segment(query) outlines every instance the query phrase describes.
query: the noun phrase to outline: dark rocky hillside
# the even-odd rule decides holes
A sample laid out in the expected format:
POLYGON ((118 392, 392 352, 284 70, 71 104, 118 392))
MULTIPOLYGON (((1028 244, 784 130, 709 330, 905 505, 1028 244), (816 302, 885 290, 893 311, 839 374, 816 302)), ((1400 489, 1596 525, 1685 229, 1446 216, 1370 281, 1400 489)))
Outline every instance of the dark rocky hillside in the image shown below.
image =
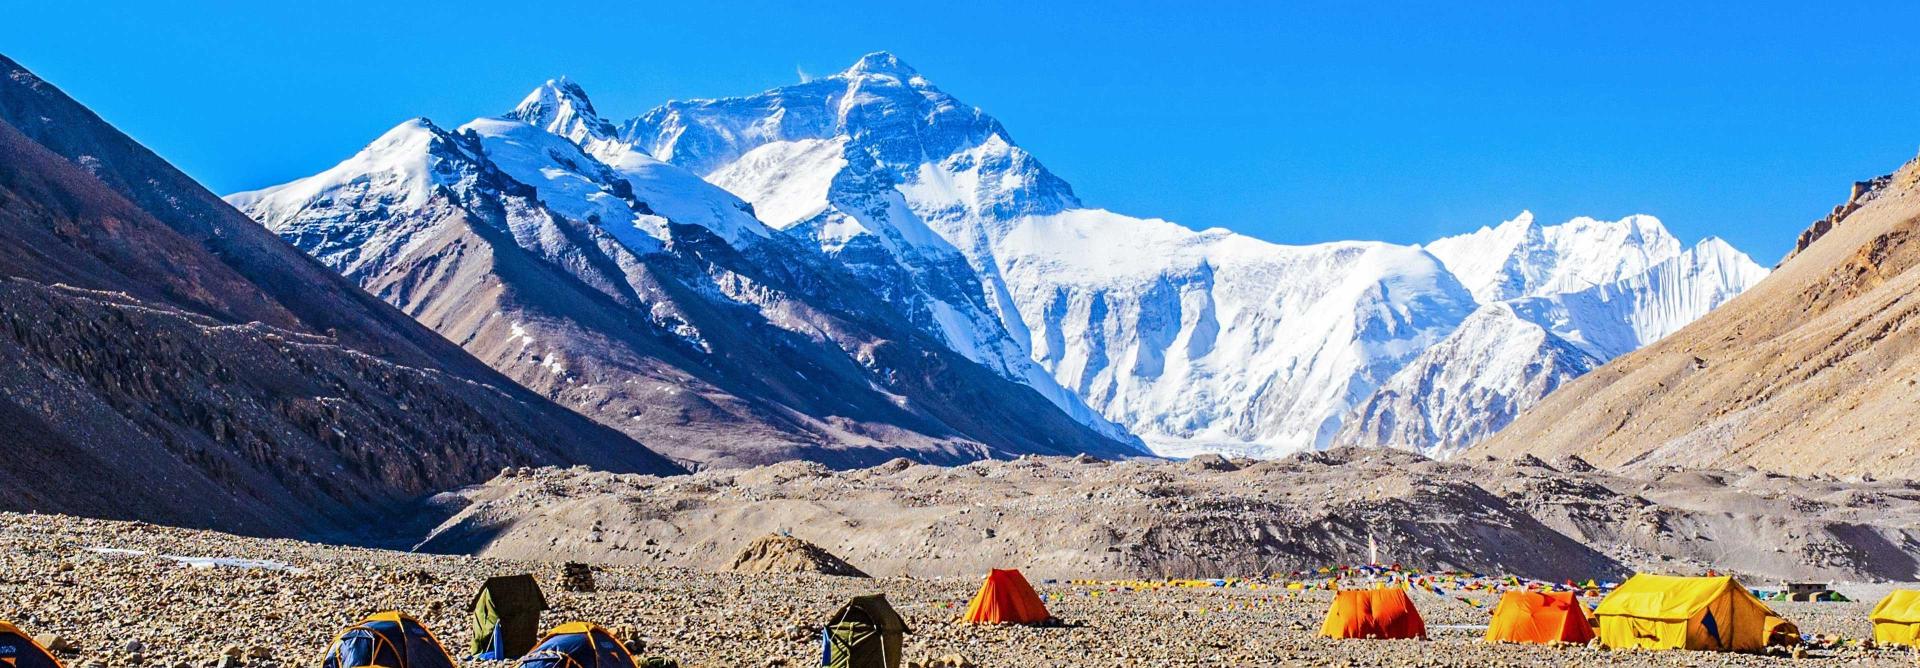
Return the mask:
POLYGON ((0 448, 11 456, 0 472, 0 507, 147 520, 260 534, 299 535, 355 530, 365 519, 419 495, 488 478, 505 465, 583 463, 639 473, 673 473, 680 469, 639 444, 523 389, 279 240, 129 138, 15 63, 0 60, 0 303, 0 448))

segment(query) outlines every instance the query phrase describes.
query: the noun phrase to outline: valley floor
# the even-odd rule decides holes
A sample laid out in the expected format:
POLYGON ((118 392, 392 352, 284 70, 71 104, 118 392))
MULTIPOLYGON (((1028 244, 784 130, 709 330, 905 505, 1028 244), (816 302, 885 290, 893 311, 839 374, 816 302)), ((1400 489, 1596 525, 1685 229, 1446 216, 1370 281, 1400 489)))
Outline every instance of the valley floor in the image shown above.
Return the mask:
MULTIPOLYGON (((952 624, 977 585, 976 578, 885 579, 719 574, 681 568, 609 567, 596 574, 599 592, 561 592, 558 565, 471 557, 416 555, 57 516, 0 514, 0 619, 12 620, 32 634, 58 634, 76 647, 63 658, 70 668, 141 665, 174 668, 205 666, 229 647, 252 652, 247 668, 312 665, 339 628, 372 611, 399 608, 422 618, 454 653, 462 654, 471 637, 465 608, 482 578, 531 571, 539 577, 553 606, 542 626, 578 618, 646 637, 650 654, 669 656, 688 666, 809 666, 820 660, 814 623, 851 595, 878 591, 887 593, 915 631, 906 640, 907 660, 924 662, 955 653, 980 666, 1465 665, 1622 665, 1627 666, 1824 664, 1853 666, 1912 665, 1916 656, 1904 650, 1818 650, 1805 660, 1682 652, 1617 654, 1596 649, 1487 645, 1477 640, 1486 612, 1455 600, 1415 592, 1433 641, 1331 641, 1314 636, 1330 596, 1327 592, 1235 589, 1159 589, 1134 593, 1099 587, 1036 583, 1055 615, 1075 625, 1069 628, 971 627, 952 624), (124 648, 138 640, 141 656, 130 658, 124 648), (180 558, 238 559, 213 563, 180 558)), ((1773 604, 1808 633, 1868 636, 1868 602, 1773 604)))

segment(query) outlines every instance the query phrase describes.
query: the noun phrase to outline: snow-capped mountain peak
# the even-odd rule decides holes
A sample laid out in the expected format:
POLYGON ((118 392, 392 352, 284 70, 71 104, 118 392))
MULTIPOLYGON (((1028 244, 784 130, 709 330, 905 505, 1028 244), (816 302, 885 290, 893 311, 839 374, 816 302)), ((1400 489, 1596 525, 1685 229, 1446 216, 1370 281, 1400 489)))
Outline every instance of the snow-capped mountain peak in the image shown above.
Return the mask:
MULTIPOLYGON (((620 138, 618 129, 598 114, 584 89, 565 76, 548 81, 527 95, 505 118, 515 120, 574 143, 578 149, 613 171, 613 178, 625 181, 641 214, 656 214, 671 222, 705 227, 737 245, 766 237, 771 233, 755 218, 746 202, 682 169, 654 159, 643 150, 620 138)), ((555 161, 570 162, 565 150, 549 151, 555 161)), ((665 227, 660 227, 656 236, 665 237, 665 227)), ((537 159, 532 168, 540 170, 537 159)), ((499 127, 476 121, 489 127, 499 127)))
POLYGON ((1453 454, 1492 434, 1560 385, 1612 359, 1664 338, 1761 281, 1768 271, 1724 241, 1710 237, 1685 250, 1658 219, 1640 214, 1612 222, 1580 217, 1559 225, 1539 227, 1527 213, 1498 226, 1435 242, 1428 247, 1472 288, 1485 305, 1437 346, 1433 346, 1383 384, 1348 417, 1338 443, 1419 449, 1435 457, 1453 454))
MULTIPOLYGON (((1425 348, 1444 338, 1480 305, 1600 289, 1611 326, 1594 325, 1562 339, 1549 324, 1513 323, 1513 307, 1489 313, 1479 332, 1540 331, 1550 345, 1508 347, 1506 355, 1561 355, 1592 336, 1639 339, 1691 318, 1754 281, 1746 271, 1670 273, 1705 284, 1685 299, 1624 295, 1673 292, 1677 285, 1608 288, 1679 257, 1685 249, 1655 217, 1635 215, 1611 221, 1583 217, 1543 226, 1532 212, 1421 248, 1284 247, 1086 208, 1067 184, 1017 144, 998 121, 941 89, 890 53, 871 53, 840 74, 740 98, 670 102, 623 126, 626 139, 751 201, 779 229, 804 232, 829 253, 873 241, 929 277, 952 249, 964 256, 1014 346, 952 335, 979 327, 945 327, 947 340, 995 369, 1018 369, 1004 357, 1021 348, 1063 387, 1168 454, 1218 450, 1270 454, 1326 445, 1340 429, 1344 414, 1425 348), (1178 241, 1179 254, 1156 247, 1154 232, 1178 241)), ((1491 334, 1460 340, 1446 359, 1488 359, 1491 334)), ((1467 425, 1435 425, 1459 447, 1503 419, 1467 425)), ((1558 383, 1539 376, 1502 385, 1542 392, 1558 383)), ((976 326, 981 322, 976 305, 942 297, 976 326)), ((1560 367, 1574 375, 1588 367, 1563 354, 1560 367)), ((1516 411, 1538 397, 1509 395, 1516 411)), ((1525 360, 1500 369, 1533 369, 1525 360)))
POLYGON ((595 145, 617 139, 618 131, 616 127, 599 116, 583 88, 565 76, 547 81, 530 93, 507 115, 581 145, 590 152, 594 152, 595 145))
POLYGON ((800 252, 844 267, 848 284, 876 297, 909 325, 1008 380, 1028 385, 1075 419, 1113 438, 1145 437, 1162 455, 1221 451, 1269 456, 1352 441, 1453 452, 1492 432, 1561 382, 1679 328, 1758 281, 1766 272, 1719 239, 1686 248, 1652 215, 1543 224, 1532 212, 1422 246, 1370 243, 1279 246, 1217 228, 1204 230, 1085 207, 1067 184, 1014 142, 997 120, 942 90, 891 53, 876 51, 841 72, 745 97, 669 102, 613 129, 576 84, 559 78, 532 92, 507 118, 475 121, 458 136, 566 218, 594 220, 609 233, 639 230, 668 243, 674 230, 655 219, 706 226, 734 243, 776 238, 775 256, 800 252))
POLYGON ((418 207, 430 197, 435 187, 453 182, 472 170, 472 149, 460 138, 422 116, 397 124, 350 157, 323 172, 280 186, 230 195, 225 199, 237 208, 261 212, 255 217, 270 227, 288 220, 311 207, 340 208, 342 216, 351 212, 352 203, 340 203, 335 197, 343 192, 353 195, 352 202, 371 195, 383 206, 418 207))
POLYGON ((856 78, 873 76, 890 77, 903 80, 918 77, 917 71, 893 54, 885 51, 879 51, 866 54, 850 67, 835 76, 846 78, 856 78))
POLYGON ((1653 216, 1635 214, 1613 222, 1579 216, 1559 225, 1539 225, 1531 212, 1525 211, 1498 226, 1435 241, 1425 247, 1448 266, 1480 301, 1485 302, 1581 290, 1635 275, 1682 252, 1682 244, 1653 216))

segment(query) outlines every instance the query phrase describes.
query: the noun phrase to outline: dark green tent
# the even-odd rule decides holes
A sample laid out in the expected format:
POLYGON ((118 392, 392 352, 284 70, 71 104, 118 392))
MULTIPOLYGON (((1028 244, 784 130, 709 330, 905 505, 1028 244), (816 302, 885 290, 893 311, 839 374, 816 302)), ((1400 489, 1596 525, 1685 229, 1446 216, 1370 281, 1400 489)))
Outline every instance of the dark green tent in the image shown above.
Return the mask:
POLYGON ((910 632, 904 621, 882 594, 855 597, 830 616, 822 633, 823 654, 822 665, 831 668, 899 668, 902 662, 903 634, 910 632))
POLYGON ((489 578, 475 597, 472 606, 474 628, 473 655, 477 658, 493 660, 508 660, 517 659, 533 649, 539 640, 540 614, 549 608, 537 583, 531 575, 515 575, 489 578))

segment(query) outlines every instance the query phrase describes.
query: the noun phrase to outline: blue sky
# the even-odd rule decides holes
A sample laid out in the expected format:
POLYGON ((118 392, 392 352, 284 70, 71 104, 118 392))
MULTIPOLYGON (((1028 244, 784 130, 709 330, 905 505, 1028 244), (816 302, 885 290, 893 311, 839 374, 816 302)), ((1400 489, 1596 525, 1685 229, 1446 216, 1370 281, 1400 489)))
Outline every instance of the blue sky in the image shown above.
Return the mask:
POLYGON ((667 99, 742 95, 843 68, 869 50, 892 50, 943 88, 994 115, 1092 205, 1204 227, 1226 227, 1287 244, 1358 238, 1416 242, 1497 222, 1527 208, 1547 219, 1652 213, 1685 239, 1721 235, 1768 264, 1780 257, 1799 230, 1842 198, 1851 181, 1891 171, 1920 148, 1920 52, 1911 46, 1920 4, 1843 8, 1754 3, 1676 11, 1674 3, 1390 3, 1145 5, 987 0, 967 3, 426 3, 15 3, 0 26, 0 51, 40 73, 221 193, 263 186, 320 171, 406 118, 423 115, 450 124, 503 111, 545 78, 566 73, 584 84, 606 116, 625 119, 667 99))

